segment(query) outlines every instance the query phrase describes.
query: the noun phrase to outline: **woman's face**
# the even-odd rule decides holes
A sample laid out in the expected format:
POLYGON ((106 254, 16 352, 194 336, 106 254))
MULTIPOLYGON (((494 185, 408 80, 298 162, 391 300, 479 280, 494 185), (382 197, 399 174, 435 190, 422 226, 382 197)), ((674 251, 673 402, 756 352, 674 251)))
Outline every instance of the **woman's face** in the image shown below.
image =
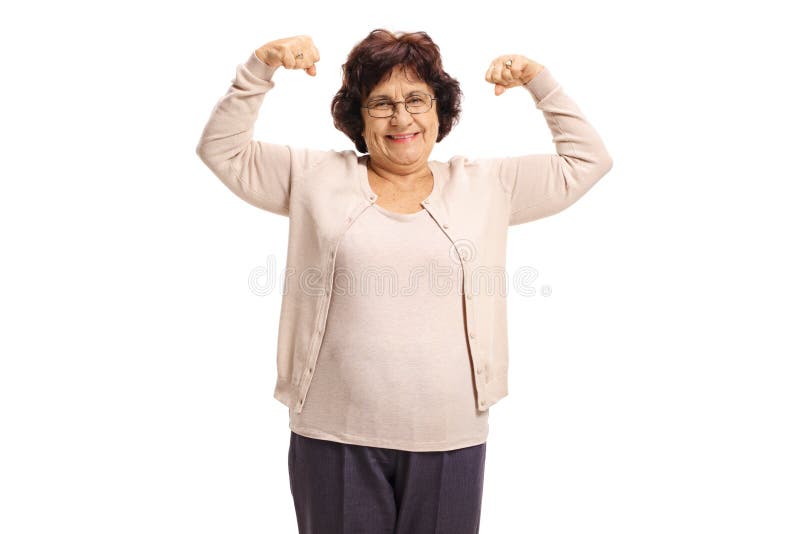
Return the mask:
POLYGON ((372 162, 376 165, 396 174, 406 174, 427 166, 428 159, 438 136, 439 124, 435 99, 431 109, 423 113, 410 114, 401 102, 415 92, 423 92, 435 97, 433 90, 428 84, 419 79, 412 70, 397 65, 371 92, 362 104, 366 106, 375 101, 386 100, 397 102, 394 113, 391 117, 381 118, 370 117, 366 108, 361 110, 364 123, 363 134, 372 162), (415 134, 409 138, 394 138, 402 134, 415 134))

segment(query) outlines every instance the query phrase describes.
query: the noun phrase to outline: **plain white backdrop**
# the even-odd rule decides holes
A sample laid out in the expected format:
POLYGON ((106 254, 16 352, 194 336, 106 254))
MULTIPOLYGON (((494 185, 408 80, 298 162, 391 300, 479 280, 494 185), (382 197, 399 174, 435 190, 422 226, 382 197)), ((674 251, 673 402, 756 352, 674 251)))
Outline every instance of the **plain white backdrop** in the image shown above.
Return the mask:
POLYGON ((256 138, 324 149, 352 149, 350 141, 333 127, 329 109, 348 50, 374 28, 428 32, 441 48, 446 69, 462 83, 463 119, 431 155, 442 162, 455 155, 500 156, 555 152, 548 127, 526 90, 518 87, 497 98, 482 76, 498 54, 521 53, 547 66, 600 134, 615 166, 586 196, 560 214, 509 229, 507 271, 533 267, 551 296, 509 293, 510 395, 491 408, 481 533, 616 534, 797 533, 800 529, 800 417, 798 319, 798 114, 795 21, 773 1, 740 7, 726 2, 493 2, 472 4, 323 2, 83 2, 31 4, 3 17, 3 160, 0 205, 2 247, 0 365, 0 529, 3 533, 168 534, 297 532, 287 472, 288 410, 273 397, 280 291, 254 292, 250 275, 268 266, 284 268, 289 220, 248 205, 232 194, 195 155, 195 147, 211 110, 252 50, 274 38, 310 34, 321 52, 317 77, 281 69, 259 115, 256 138))

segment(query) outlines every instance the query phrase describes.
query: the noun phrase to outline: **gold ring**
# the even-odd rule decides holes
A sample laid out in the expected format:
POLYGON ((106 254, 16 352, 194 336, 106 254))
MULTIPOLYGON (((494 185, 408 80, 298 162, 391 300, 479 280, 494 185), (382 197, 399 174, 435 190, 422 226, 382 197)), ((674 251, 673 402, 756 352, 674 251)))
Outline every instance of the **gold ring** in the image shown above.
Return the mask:
POLYGON ((511 58, 504 63, 505 67, 511 69, 512 62, 511 58))

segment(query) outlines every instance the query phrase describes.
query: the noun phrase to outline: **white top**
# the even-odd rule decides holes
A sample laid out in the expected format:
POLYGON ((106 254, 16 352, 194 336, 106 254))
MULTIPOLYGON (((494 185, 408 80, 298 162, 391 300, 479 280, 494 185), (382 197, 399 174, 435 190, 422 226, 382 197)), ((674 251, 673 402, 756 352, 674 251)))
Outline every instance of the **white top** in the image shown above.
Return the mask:
POLYGON ((451 243, 425 208, 413 214, 400 214, 374 204, 345 232, 337 253, 328 319, 314 373, 302 412, 290 412, 290 428, 300 435, 345 443, 414 451, 442 451, 484 443, 488 434, 488 411, 478 411, 465 325, 462 291, 462 269, 451 243))

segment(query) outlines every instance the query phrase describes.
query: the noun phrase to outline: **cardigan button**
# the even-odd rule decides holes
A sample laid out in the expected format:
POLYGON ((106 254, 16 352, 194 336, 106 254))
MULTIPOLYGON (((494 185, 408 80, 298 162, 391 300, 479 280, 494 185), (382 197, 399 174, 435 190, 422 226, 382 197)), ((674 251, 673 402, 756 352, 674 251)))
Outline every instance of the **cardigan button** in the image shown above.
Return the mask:
POLYGON ((479 374, 479 376, 482 372, 482 368, 479 367, 477 370, 477 374, 479 374))
POLYGON ((422 203, 426 204, 430 204, 430 201, 427 199, 426 199, 422 201, 424 202, 422 203))
POLYGON ((471 299, 472 298, 471 294, 468 293, 466 296, 467 299, 471 299))
POLYGON ((472 332, 469 332, 469 336, 470 338, 474 338, 476 337, 474 331, 470 331, 472 332))
POLYGON ((349 223, 352 221, 352 218, 348 216, 346 219, 346 222, 349 223))
POLYGON ((450 226, 446 223, 444 223, 443 226, 444 229, 448 229, 449 227, 450 226))

